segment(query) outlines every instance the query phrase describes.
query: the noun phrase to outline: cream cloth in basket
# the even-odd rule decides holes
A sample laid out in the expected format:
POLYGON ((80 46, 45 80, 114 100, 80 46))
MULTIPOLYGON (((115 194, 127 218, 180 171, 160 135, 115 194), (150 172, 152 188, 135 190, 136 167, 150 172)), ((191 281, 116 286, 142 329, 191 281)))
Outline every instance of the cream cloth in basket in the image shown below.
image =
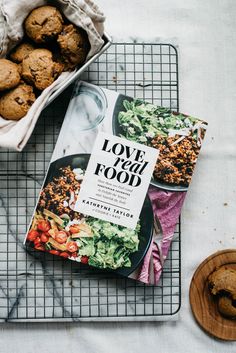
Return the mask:
MULTIPOLYGON (((53 84, 42 92, 30 109, 26 116, 19 121, 9 121, 0 117, 0 147, 4 147, 21 151, 27 142, 34 128, 38 118, 50 95, 58 89, 62 83, 74 74, 70 72, 63 72, 60 76, 53 84)), ((69 20, 76 25, 81 27, 87 32, 91 47, 87 60, 100 50, 104 43, 102 38, 103 32, 103 25, 105 18, 103 14, 95 4, 90 0, 55 0, 54 2, 69 20)), ((32 1, 26 0, 0 0, 0 57, 5 57, 6 53, 22 39, 23 35, 23 22, 31 10, 37 7, 51 3, 45 0, 36 0, 32 1)))

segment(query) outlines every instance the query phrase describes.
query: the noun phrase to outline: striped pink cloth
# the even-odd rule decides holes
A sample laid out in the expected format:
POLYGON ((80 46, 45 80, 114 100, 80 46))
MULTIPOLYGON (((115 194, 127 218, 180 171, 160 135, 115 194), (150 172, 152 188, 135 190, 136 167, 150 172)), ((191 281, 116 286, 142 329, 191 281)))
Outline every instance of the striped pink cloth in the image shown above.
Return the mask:
POLYGON ((160 224, 161 228, 161 235, 162 237, 160 242, 161 252, 161 257, 159 253, 158 246, 153 241, 144 259, 142 267, 138 277, 138 280, 147 284, 157 284, 160 278, 162 271, 163 265, 162 261, 166 259, 171 243, 181 210, 186 194, 186 192, 175 192, 167 191, 154 187, 150 187, 148 193, 152 203, 153 208, 154 216, 156 216, 160 224))

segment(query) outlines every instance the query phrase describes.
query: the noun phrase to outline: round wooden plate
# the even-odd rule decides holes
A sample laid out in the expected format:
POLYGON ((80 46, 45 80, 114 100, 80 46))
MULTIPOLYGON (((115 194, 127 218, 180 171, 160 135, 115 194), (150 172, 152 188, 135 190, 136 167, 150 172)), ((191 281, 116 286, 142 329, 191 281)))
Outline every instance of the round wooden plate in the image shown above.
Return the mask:
POLYGON ((232 320, 225 318, 218 312, 217 303, 213 296, 210 294, 207 281, 208 276, 218 267, 224 265, 236 269, 236 250, 228 249, 227 250, 219 251, 206 258, 198 267, 193 276, 190 286, 190 291, 189 295, 191 308, 194 316, 199 325, 209 334, 223 340, 236 340, 236 320, 232 320))

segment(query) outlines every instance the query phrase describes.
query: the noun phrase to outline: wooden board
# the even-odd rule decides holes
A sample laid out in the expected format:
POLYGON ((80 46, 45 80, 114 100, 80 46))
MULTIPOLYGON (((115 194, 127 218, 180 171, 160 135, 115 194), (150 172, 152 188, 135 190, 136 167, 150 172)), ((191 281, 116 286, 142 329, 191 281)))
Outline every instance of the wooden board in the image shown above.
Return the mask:
POLYGON ((208 276, 218 267, 224 265, 236 269, 236 250, 232 249, 229 249, 217 252, 205 259, 198 267, 193 276, 190 286, 190 291, 189 295, 191 308, 194 316, 199 325, 208 333, 211 335, 224 340, 236 340, 236 320, 231 320, 223 317, 218 311, 217 306, 217 302, 211 294, 210 294, 207 281, 208 276))

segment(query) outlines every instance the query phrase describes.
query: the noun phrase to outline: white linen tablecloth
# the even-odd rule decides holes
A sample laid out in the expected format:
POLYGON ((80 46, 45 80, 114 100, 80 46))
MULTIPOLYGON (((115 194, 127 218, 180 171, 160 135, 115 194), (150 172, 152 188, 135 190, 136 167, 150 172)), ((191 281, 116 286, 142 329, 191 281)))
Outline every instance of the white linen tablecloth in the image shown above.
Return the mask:
POLYGON ((97 0, 98 5, 103 9, 107 17, 107 30, 114 38, 124 41, 137 40, 172 43, 177 46, 179 51, 180 91, 180 107, 181 111, 201 117, 209 122, 209 127, 190 190, 189 190, 182 214, 182 306, 179 320, 175 322, 153 323, 106 323, 50 324, 1 324, 0 352, 8 353, 45 353, 50 352, 111 353, 141 353, 145 352, 176 353, 236 353, 236 342, 224 342, 211 338, 200 329, 193 318, 190 310, 188 296, 189 284, 194 271, 198 265, 205 257, 218 250, 236 247, 236 83, 236 0, 122 0, 97 0))

